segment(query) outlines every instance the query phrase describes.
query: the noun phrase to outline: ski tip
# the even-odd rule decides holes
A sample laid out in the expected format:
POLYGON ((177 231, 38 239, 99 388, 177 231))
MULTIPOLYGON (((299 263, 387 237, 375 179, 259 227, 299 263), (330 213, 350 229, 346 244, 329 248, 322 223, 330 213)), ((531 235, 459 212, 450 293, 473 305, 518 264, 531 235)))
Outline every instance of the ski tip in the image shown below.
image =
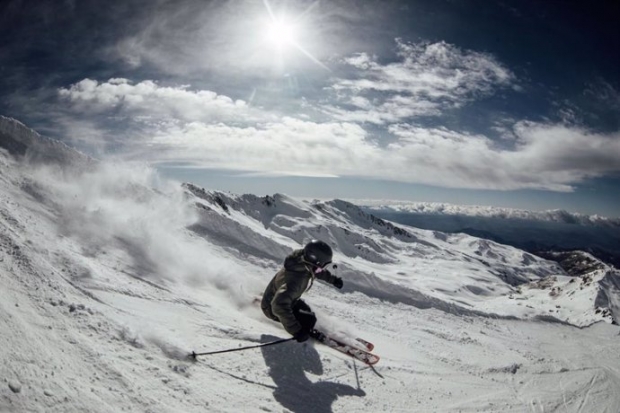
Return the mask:
POLYGON ((364 346, 367 351, 373 351, 374 347, 375 347, 373 343, 368 342, 368 341, 361 338, 356 338, 356 341, 360 343, 364 346))
POLYGON ((380 361, 380 357, 375 355, 372 356, 374 357, 366 363, 372 366, 373 366, 379 362, 380 361))

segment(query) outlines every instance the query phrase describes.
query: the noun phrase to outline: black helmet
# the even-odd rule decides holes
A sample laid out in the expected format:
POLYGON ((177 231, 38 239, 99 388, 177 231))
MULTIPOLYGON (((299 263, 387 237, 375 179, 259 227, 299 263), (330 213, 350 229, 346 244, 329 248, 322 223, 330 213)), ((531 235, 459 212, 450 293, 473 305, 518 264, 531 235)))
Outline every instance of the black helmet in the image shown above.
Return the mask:
POLYGON ((304 254, 303 256, 305 261, 311 264, 319 267, 323 267, 328 264, 332 262, 333 253, 331 247, 326 243, 322 241, 318 240, 312 240, 305 246, 303 250, 304 254))

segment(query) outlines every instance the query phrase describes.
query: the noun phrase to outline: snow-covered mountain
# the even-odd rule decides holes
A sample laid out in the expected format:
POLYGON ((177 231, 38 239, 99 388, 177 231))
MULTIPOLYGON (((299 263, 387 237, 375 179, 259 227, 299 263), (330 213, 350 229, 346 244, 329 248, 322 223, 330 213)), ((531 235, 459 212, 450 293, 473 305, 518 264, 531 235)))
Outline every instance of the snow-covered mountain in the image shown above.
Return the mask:
POLYGON ((385 219, 404 224, 426 229, 452 233, 464 233, 493 240, 519 248, 538 255, 543 254, 548 251, 562 251, 583 250, 616 267, 620 268, 620 220, 597 216, 589 216, 569 213, 565 211, 552 211, 538 212, 498 208, 419 203, 404 204, 363 206, 364 210, 385 219))
MULTIPOLYGON (((278 258, 312 238, 322 239, 336 247, 339 272, 347 281, 347 290, 362 292, 368 296, 423 308, 436 308, 456 314, 478 314, 496 317, 534 318, 538 317, 553 318, 583 326, 600 320, 598 308, 587 303, 585 307, 575 308, 589 301, 574 301, 571 297, 581 285, 570 276, 555 262, 545 260, 515 248, 463 234, 448 234, 395 225, 366 213, 356 206, 345 201, 311 202, 298 201, 279 194, 262 198, 252 195, 240 196, 205 190, 186 183, 185 188, 197 198, 192 200, 199 208, 200 220, 190 228, 218 245, 241 245, 239 259, 252 260, 257 257, 271 259, 278 263, 278 258), (513 305, 508 301, 525 290, 531 292, 518 297, 524 300, 526 295, 537 302, 536 306, 513 305), (545 297, 551 289, 566 290, 551 301, 545 297)), ((605 266, 593 278, 598 281, 613 269, 605 266)), ((599 295, 600 287, 596 287, 588 289, 594 298, 599 295)))
POLYGON ((618 272, 602 263, 569 274, 557 263, 502 244, 464 234, 450 234, 395 224, 378 218, 343 200, 305 202, 278 194, 272 196, 236 195, 163 181, 148 167, 95 161, 59 143, 42 137, 12 119, 0 118, 0 153, 0 366, 4 385, 0 387, 0 411, 93 412, 141 411, 160 412, 213 412, 500 411, 619 411, 620 360, 612 356, 617 349, 619 294, 618 272), (191 350, 210 351, 264 343, 287 335, 278 324, 264 318, 254 302, 288 253, 313 238, 324 239, 334 247, 338 274, 346 281, 342 291, 318 282, 303 296, 318 314, 320 328, 345 340, 357 336, 371 340, 382 359, 376 369, 382 376, 319 344, 289 342, 274 346, 210 356, 193 363, 185 357, 191 350))
POLYGON ((79 170, 87 168, 93 161, 91 158, 59 141, 42 136, 15 119, 5 117, 0 115, 0 146, 17 159, 32 163, 41 164, 47 164, 57 166, 70 166, 79 170))
POLYGON ((514 219, 533 221, 555 222, 559 223, 613 227, 620 228, 620 219, 601 216, 573 213, 559 209, 543 211, 534 211, 511 208, 506 208, 490 206, 470 205, 457 205, 445 203, 423 202, 393 201, 357 200, 356 203, 378 211, 421 214, 473 216, 491 218, 514 219))

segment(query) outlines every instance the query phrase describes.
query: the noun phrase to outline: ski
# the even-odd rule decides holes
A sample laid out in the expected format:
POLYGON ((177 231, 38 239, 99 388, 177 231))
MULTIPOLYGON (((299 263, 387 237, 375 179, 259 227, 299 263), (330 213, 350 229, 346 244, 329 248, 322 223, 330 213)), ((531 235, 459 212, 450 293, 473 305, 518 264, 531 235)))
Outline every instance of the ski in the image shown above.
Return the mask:
POLYGON ((380 360, 380 357, 367 351, 349 345, 315 330, 312 335, 316 340, 327 346, 362 362, 370 366, 372 366, 380 360))
POLYGON ((361 338, 356 338, 356 342, 357 341, 363 345, 366 349, 366 350, 370 352, 371 351, 374 349, 374 344, 365 340, 361 338))

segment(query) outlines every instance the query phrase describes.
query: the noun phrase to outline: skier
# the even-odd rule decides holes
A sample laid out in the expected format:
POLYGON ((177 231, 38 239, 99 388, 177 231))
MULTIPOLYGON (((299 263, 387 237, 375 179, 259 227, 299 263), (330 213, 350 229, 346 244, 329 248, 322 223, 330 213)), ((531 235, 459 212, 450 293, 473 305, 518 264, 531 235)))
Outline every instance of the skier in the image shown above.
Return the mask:
POLYGON ((266 288, 262 298, 261 307, 264 314, 269 318, 282 324, 286 331, 292 335, 298 342, 303 342, 309 339, 313 334, 316 317, 309 306, 300 298, 303 293, 311 288, 315 278, 322 280, 340 289, 343 287, 343 279, 331 274, 325 267, 331 263, 333 254, 330 246, 325 242, 318 240, 312 240, 302 249, 295 250, 286 257, 283 268, 277 272, 266 288))

